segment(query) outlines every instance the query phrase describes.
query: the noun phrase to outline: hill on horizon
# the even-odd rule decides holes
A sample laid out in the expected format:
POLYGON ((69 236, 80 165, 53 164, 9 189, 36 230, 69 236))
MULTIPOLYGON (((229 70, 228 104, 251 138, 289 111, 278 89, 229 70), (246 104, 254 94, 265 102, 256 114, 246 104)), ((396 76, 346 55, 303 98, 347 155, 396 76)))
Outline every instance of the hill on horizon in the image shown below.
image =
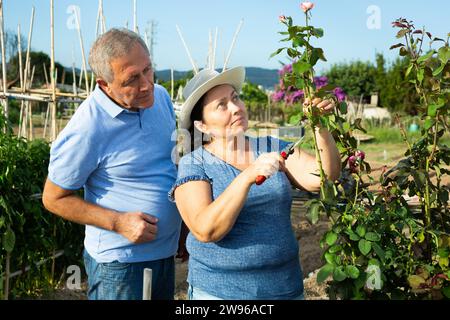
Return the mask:
MULTIPOLYGON (((268 69, 256 67, 245 67, 246 71, 246 81, 263 87, 268 90, 273 90, 275 85, 279 82, 278 69, 268 69)), ((171 69, 165 69, 156 71, 156 77, 162 81, 170 81, 171 75, 171 69)), ((189 71, 180 71, 174 70, 174 80, 185 78, 189 71)), ((222 70, 218 69, 219 73, 222 70)))

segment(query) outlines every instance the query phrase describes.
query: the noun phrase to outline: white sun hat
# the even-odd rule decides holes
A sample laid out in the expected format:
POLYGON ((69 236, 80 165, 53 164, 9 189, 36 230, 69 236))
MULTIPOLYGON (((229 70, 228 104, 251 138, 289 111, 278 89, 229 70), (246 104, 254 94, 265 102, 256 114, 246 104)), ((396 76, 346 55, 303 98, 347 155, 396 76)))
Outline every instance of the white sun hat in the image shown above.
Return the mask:
POLYGON ((184 129, 189 129, 191 126, 191 118, 190 120, 191 113, 194 107, 203 95, 213 88, 219 85, 228 84, 234 87, 239 94, 245 79, 245 67, 236 67, 224 71, 220 73, 215 70, 209 69, 204 69, 197 73, 186 85, 183 91, 183 95, 185 102, 183 103, 179 117, 179 128, 184 129))

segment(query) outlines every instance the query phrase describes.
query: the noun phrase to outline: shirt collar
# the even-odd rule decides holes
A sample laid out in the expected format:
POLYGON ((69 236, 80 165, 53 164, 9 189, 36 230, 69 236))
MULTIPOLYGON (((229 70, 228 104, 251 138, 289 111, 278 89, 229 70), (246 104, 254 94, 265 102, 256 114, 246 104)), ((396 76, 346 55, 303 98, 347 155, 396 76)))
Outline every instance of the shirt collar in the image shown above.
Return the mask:
POLYGON ((119 114, 126 110, 127 109, 125 109, 121 107, 116 103, 105 93, 103 91, 97 84, 93 93, 93 96, 98 105, 101 107, 113 118, 117 117, 119 114))

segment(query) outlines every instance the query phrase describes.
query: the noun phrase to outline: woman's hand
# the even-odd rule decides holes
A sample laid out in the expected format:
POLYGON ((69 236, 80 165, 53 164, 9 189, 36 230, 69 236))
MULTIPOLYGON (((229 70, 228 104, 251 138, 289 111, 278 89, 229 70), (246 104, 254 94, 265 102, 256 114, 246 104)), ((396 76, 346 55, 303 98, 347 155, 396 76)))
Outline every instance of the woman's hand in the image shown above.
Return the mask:
POLYGON ((285 170, 284 159, 276 151, 271 153, 265 153, 261 155, 246 169, 242 172, 246 175, 248 183, 251 184, 255 183, 257 176, 265 176, 267 179, 273 175, 279 170, 285 170))
MULTIPOLYGON (((324 100, 320 98, 314 98, 312 101, 312 108, 318 110, 320 115, 328 114, 332 112, 335 108, 335 104, 334 101, 330 100, 324 100)), ((303 104, 303 106, 306 112, 307 109, 310 105, 310 99, 306 98, 303 104)))

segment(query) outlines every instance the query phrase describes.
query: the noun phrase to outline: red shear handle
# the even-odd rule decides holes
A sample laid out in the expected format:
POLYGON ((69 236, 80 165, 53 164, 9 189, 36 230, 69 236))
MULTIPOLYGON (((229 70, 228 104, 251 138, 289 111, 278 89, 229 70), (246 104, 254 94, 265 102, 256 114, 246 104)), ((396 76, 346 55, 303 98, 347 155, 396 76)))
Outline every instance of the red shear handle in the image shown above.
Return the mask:
POLYGON ((256 181, 255 180, 256 185, 261 185, 266 179, 266 177, 262 175, 258 175, 260 176, 257 176, 256 181))
MULTIPOLYGON (((266 179, 266 177, 261 175, 259 177, 258 175, 255 181, 256 185, 261 185, 266 179)), ((287 152, 283 151, 280 154, 286 161, 289 155, 287 152)))

